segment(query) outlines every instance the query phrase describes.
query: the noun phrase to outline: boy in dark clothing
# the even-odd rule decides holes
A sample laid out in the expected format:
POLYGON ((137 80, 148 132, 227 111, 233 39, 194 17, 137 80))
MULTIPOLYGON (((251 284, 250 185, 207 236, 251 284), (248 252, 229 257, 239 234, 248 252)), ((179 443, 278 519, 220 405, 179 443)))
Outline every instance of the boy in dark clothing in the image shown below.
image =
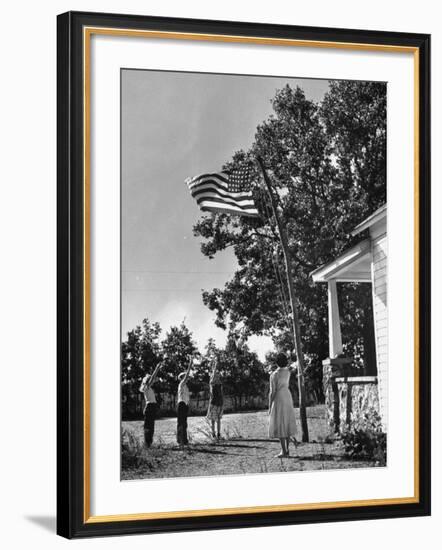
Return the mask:
POLYGON ((145 402, 145 406, 143 411, 144 417, 144 434, 145 444, 148 449, 151 445, 153 440, 155 425, 155 420, 157 412, 157 405, 155 393, 152 387, 155 382, 158 372, 162 365, 160 362, 156 367, 152 375, 147 374, 143 379, 139 390, 144 394, 145 402))
POLYGON ((190 393, 187 384, 188 379, 193 360, 190 358, 188 367, 186 371, 179 374, 178 378, 179 380, 177 400, 177 441, 179 445, 188 445, 187 424, 188 410, 189 412, 190 393))

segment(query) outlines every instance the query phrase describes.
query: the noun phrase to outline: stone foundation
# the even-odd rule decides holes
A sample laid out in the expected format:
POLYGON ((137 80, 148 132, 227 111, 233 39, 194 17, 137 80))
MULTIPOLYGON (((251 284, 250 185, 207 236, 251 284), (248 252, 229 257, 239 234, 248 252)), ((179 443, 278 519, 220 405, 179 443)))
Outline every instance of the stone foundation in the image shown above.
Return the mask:
POLYGON ((379 412, 378 382, 376 376, 357 376, 351 366, 352 360, 347 358, 323 360, 323 384, 325 399, 327 422, 330 433, 339 433, 350 427, 352 420, 359 418, 366 410, 373 409, 379 412))
POLYGON ((336 382, 336 377, 341 377, 347 374, 351 364, 351 359, 343 358, 338 359, 328 359, 323 362, 323 387, 325 398, 327 425, 331 433, 334 432, 339 432, 340 422, 340 402, 338 388, 336 382))
POLYGON ((351 426, 351 422, 363 416, 364 412, 373 409, 379 412, 379 402, 377 377, 373 376, 364 376, 360 377, 339 377, 335 379, 339 400, 340 424, 339 430, 341 431, 351 426))

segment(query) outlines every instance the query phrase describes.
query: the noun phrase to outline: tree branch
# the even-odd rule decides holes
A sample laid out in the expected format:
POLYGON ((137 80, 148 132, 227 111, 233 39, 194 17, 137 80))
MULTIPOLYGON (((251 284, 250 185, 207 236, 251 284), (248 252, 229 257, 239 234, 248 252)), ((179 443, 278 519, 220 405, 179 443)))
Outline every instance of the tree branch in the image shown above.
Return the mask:
POLYGON ((262 237, 269 239, 273 241, 277 241, 277 237, 274 232, 272 227, 272 229, 273 235, 268 235, 264 233, 260 233, 260 232, 256 230, 251 234, 262 237))

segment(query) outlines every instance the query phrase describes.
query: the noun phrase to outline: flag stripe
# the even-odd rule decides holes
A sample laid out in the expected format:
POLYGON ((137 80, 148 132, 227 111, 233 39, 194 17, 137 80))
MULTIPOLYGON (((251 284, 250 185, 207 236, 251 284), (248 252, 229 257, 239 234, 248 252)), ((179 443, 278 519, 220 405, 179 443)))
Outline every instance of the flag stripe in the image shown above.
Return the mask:
POLYGON ((210 201, 215 202, 226 205, 229 205, 233 207, 236 207, 241 210, 245 210, 256 209, 252 201, 247 204, 239 204, 229 200, 216 197, 216 194, 211 196, 204 196, 197 199, 197 204, 199 205, 206 201, 210 201))
POLYGON ((200 205, 200 209, 204 211, 216 212, 220 212, 230 214, 238 214, 249 217, 257 217, 260 215, 256 209, 254 210, 245 211, 237 208, 233 206, 229 206, 223 205, 219 203, 210 201, 207 201, 200 205))
POLYGON ((191 186, 195 184, 204 179, 213 179, 223 181, 227 186, 229 182, 228 175, 225 173, 220 172, 222 173, 205 174, 201 174, 203 175, 196 176, 189 181, 189 186, 191 186))
POLYGON ((229 194, 220 191, 210 187, 205 187, 207 188, 200 189, 191 193, 193 198, 197 199, 201 196, 209 195, 207 196, 218 196, 232 201, 235 203, 243 204, 245 202, 249 203, 254 204, 253 198, 251 193, 246 194, 242 194, 237 197, 233 197, 229 194))

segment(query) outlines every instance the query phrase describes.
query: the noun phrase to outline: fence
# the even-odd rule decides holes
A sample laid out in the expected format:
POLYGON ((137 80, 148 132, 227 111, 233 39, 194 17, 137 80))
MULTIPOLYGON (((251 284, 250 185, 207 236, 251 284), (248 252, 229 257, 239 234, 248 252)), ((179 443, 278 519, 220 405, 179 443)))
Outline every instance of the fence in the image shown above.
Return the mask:
MULTIPOLYGON (((268 383, 266 383, 263 390, 257 395, 246 395, 224 394, 224 413, 230 413, 244 411, 263 410, 268 408, 268 383)), ((138 391, 134 390, 128 385, 122 387, 122 420, 129 420, 141 419, 143 415, 144 401, 143 395, 138 391)), ((205 415, 208 408, 210 395, 208 389, 197 393, 192 393, 189 405, 189 415, 205 415)), ((171 416, 176 414, 176 394, 163 393, 157 394, 157 400, 159 407, 161 416, 171 416)), ((307 403, 309 406, 318 404, 317 396, 310 391, 307 396, 307 403)), ((295 406, 299 406, 298 394, 296 386, 292 388, 293 401, 295 406)))

